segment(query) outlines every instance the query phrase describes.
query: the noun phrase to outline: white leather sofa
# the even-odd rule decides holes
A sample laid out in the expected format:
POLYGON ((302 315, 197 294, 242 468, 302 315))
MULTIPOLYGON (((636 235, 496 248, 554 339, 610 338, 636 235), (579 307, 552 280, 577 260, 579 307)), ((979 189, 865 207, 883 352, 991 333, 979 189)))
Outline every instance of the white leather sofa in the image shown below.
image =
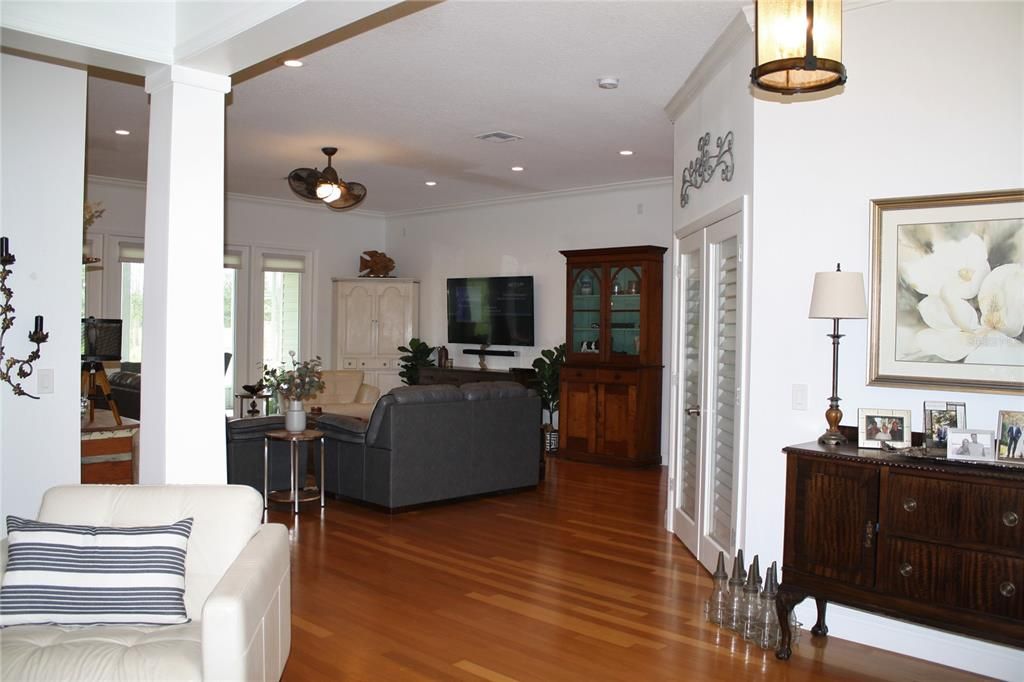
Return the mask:
MULTIPOLYGON (((37 520, 57 523, 124 527, 168 524, 193 516, 193 529, 187 545, 184 602, 191 622, 179 625, 153 626, 93 626, 19 625, 0 629, 0 678, 6 682, 26 680, 173 680, 177 682, 199 680, 271 681, 280 679, 290 648, 290 570, 287 528, 279 524, 262 524, 263 507, 260 495, 247 486, 132 486, 84 485, 56 487, 45 493, 37 520)), ((7 565, 7 539, 0 545, 0 576, 7 565)))
POLYGON ((368 420, 375 404, 380 395, 380 390, 376 387, 363 382, 364 374, 362 370, 328 370, 322 372, 322 379, 325 385, 324 391, 309 402, 311 407, 321 407, 323 413, 343 415, 368 420))

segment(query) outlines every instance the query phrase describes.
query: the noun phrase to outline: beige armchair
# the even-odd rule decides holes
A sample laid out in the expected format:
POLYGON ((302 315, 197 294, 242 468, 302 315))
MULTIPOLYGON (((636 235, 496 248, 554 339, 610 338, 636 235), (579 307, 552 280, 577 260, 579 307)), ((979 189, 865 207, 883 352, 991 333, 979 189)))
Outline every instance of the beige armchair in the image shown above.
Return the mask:
POLYGON ((324 391, 310 402, 310 407, 320 407, 324 413, 356 417, 368 420, 374 406, 381 393, 378 388, 363 382, 364 374, 362 370, 330 370, 321 372, 325 387, 324 391))
MULTIPOLYGON (((141 486, 83 485, 55 487, 45 494, 37 520, 55 523, 129 527, 168 524, 189 517, 195 519, 185 561, 185 606, 191 621, 181 625, 147 626, 117 625, 93 626, 22 625, 0 629, 0 680, 125 680, 274 682, 280 678, 290 650, 290 560, 287 528, 279 524, 262 524, 263 508, 261 496, 248 486, 192 485, 141 486)), ((0 542, 0 576, 6 568, 7 538, 0 542)))

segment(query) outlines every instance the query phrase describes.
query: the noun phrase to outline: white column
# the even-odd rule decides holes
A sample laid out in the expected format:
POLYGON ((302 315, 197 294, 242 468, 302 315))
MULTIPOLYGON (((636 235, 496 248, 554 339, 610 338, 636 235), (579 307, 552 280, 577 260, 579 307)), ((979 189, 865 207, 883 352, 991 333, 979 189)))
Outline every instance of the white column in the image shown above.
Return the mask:
POLYGON ((223 404, 223 371, 224 125, 224 94, 230 90, 230 77, 172 65, 146 78, 146 91, 151 95, 146 207, 143 336, 143 374, 140 421, 140 483, 224 483, 226 479, 225 424, 223 404))

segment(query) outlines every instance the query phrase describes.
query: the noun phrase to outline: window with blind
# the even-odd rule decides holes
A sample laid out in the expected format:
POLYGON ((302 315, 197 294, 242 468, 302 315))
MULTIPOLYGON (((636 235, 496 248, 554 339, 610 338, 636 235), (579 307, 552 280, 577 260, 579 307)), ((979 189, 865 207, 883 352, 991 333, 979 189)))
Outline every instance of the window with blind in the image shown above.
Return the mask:
POLYGON ((290 366, 289 352, 294 352, 298 356, 300 352, 303 290, 303 280, 306 264, 305 257, 292 255, 263 254, 261 267, 263 275, 263 345, 262 354, 263 364, 270 367, 290 366))
POLYGON ((130 362, 142 362, 143 291, 144 273, 144 248, 141 242, 120 241, 118 245, 118 260, 121 269, 120 300, 120 316, 122 320, 122 360, 130 362))

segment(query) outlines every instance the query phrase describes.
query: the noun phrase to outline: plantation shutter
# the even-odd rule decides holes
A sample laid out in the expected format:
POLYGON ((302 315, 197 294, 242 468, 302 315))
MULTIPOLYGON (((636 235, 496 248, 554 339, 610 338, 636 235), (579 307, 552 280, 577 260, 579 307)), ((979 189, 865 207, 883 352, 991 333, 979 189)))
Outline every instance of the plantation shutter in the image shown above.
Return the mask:
MULTIPOLYGON (((700 353, 702 329, 701 282, 702 273, 701 254, 699 250, 686 254, 683 267, 683 367, 682 408, 701 404, 701 362, 700 353)), ((690 518, 696 519, 697 513, 699 459, 701 446, 700 439, 700 416, 686 417, 684 411, 683 421, 682 458, 679 509, 690 518)))
POLYGON ((734 524, 733 513, 736 508, 735 489, 737 383, 738 245, 734 236, 714 246, 715 286, 713 302, 715 328, 712 395, 714 404, 714 417, 712 445, 713 471, 711 509, 712 517, 708 526, 711 538, 725 548, 734 545, 734 524))

